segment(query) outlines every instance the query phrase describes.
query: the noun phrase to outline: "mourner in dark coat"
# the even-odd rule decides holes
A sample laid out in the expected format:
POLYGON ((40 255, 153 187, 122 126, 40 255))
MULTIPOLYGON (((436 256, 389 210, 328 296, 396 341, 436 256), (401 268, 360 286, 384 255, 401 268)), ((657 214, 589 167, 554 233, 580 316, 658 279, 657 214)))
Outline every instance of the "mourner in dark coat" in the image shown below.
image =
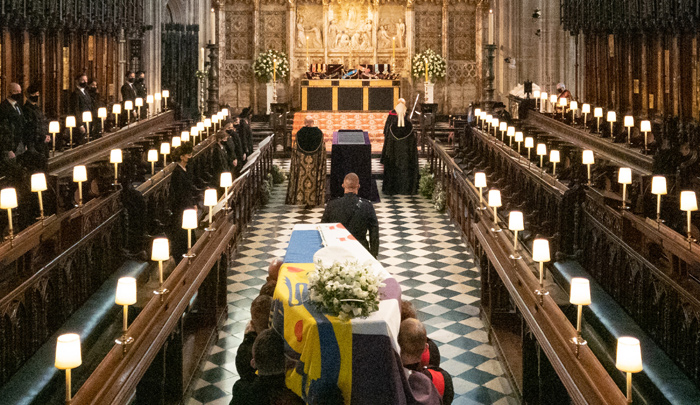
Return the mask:
POLYGON ((0 124, 4 130, 0 135, 0 151, 4 155, 3 158, 13 158, 22 153, 26 150, 28 140, 24 139, 26 120, 22 108, 22 104, 23 98, 21 86, 16 83, 11 83, 8 87, 8 97, 0 103, 0 124))
POLYGON ((194 183, 194 178, 191 172, 187 170, 187 165, 188 161, 191 157, 193 148, 191 142, 187 142, 175 149, 172 154, 173 160, 177 163, 171 175, 169 201, 170 201, 171 217, 169 229, 169 237, 172 244, 173 256, 177 262, 187 251, 187 231, 182 228, 182 219, 184 210, 189 209, 196 209, 197 205, 197 189, 194 183))
POLYGON ((384 131, 384 144, 380 161, 384 166, 384 176, 382 190, 386 195, 403 194, 415 194, 418 189, 419 173, 418 162, 417 139, 406 111, 405 103, 402 98, 399 103, 389 115, 386 121, 384 131))

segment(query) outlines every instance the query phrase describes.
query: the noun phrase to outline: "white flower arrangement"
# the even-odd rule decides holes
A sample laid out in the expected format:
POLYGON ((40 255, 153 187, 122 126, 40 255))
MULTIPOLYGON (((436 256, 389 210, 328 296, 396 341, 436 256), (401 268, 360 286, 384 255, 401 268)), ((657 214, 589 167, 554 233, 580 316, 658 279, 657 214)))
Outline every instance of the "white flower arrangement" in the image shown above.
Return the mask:
POLYGON ((321 311, 336 316, 341 320, 345 321, 358 317, 366 317, 379 309, 379 288, 384 287, 383 279, 373 271, 370 263, 360 264, 356 261, 349 260, 342 263, 336 261, 326 268, 320 260, 315 262, 315 271, 308 273, 309 289, 309 297, 312 303, 321 311))
POLYGON ((272 81, 275 62, 277 63, 276 70, 276 80, 280 80, 286 78, 289 74, 289 62, 286 53, 270 49, 267 51, 258 55, 253 65, 253 69, 256 77, 263 82, 268 82, 272 81))
POLYGON ((425 68, 426 62, 428 66, 428 75, 429 79, 440 79, 444 77, 446 73, 446 62, 442 56, 436 53, 432 49, 428 49, 423 52, 415 55, 412 60, 412 75, 416 78, 425 78, 426 69, 425 68))

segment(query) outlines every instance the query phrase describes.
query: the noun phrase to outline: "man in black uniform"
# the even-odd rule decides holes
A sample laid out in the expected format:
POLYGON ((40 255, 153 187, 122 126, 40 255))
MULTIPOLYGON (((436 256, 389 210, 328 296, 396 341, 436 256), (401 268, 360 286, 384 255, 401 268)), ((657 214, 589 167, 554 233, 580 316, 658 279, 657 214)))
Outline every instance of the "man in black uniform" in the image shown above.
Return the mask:
MULTIPOLYGON (((122 118, 121 116, 122 125, 126 125, 131 118, 128 113, 124 107, 126 101, 130 101, 134 102, 137 97, 136 93, 135 80, 135 73, 132 71, 128 71, 126 74, 126 83, 123 84, 121 88, 122 104, 122 118)), ((132 115, 134 114, 134 110, 132 110, 132 115)))
MULTIPOLYGON (((92 100, 88 92, 87 86, 88 84, 88 78, 86 74, 82 73, 75 76, 75 88, 70 97, 70 114, 75 117, 77 126, 73 131, 73 139, 75 144, 81 144, 85 138, 87 131, 87 127, 83 120, 83 112, 89 111, 92 112, 93 107, 92 100)), ((94 122, 97 118, 94 114, 92 118, 94 122)))
POLYGON ((245 107, 239 116, 239 124, 236 125, 236 129, 240 136, 243 148, 245 153, 249 156, 253 153, 253 147, 252 131, 250 125, 250 115, 252 111, 252 107, 245 107))
POLYGON ((0 135, 1 150, 5 158, 11 159, 24 152, 30 142, 26 139, 25 130, 26 120, 22 108, 23 96, 21 86, 16 83, 11 83, 8 87, 8 97, 0 103, 0 122, 4 127, 4 131, 0 135))
MULTIPOLYGON (((143 105, 139 110, 139 119, 144 119, 147 115, 147 108, 148 104, 146 103, 147 95, 147 89, 145 79, 145 71, 138 71, 136 74, 136 81, 134 86, 136 97, 142 97, 143 105)), ((134 108, 136 109, 136 105, 134 108)))
POLYGON ((321 221, 323 223, 333 223, 340 222, 372 255, 376 258, 378 254, 379 239, 378 220, 373 206, 371 202, 363 198, 358 197, 357 193, 360 187, 359 178, 355 173, 350 173, 345 176, 342 186, 345 192, 344 196, 328 202, 321 221), (369 243, 367 240, 367 233, 369 230, 369 243))

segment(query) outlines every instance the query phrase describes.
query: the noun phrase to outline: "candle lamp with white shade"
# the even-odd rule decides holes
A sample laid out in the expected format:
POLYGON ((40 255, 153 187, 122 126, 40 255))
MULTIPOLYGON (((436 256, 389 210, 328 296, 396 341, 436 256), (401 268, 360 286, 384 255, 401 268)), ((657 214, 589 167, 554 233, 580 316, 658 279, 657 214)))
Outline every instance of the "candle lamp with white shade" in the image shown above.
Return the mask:
POLYGON ((73 174, 73 181, 78 183, 78 208, 82 208, 83 202, 82 183, 87 181, 87 173, 85 165, 78 165, 74 167, 73 174))
POLYGON ((543 143, 538 143, 536 149, 536 153, 540 158, 540 167, 543 171, 543 161, 544 155, 545 157, 547 153, 546 149, 546 145, 543 143))
POLYGON ((640 124, 640 130, 644 135, 644 154, 648 153, 648 133, 651 132, 651 122, 648 120, 642 120, 640 124))
POLYGON ((233 183, 233 178, 231 172, 222 172, 220 176, 220 187, 224 188, 225 207, 224 210, 227 211, 231 210, 228 203, 228 192, 233 183))
POLYGON ((104 121, 107 117, 107 111, 106 107, 99 107, 97 113, 98 118, 100 118, 101 122, 101 132, 103 133, 105 132, 105 128, 104 121))
POLYGON ((549 96, 547 92, 541 92, 540 97, 540 109, 544 112, 546 112, 546 103, 548 99, 548 95, 549 96))
POLYGON ((155 107, 154 114, 157 114, 159 110, 160 112, 162 96, 161 92, 156 92, 155 94, 154 92, 155 107))
POLYGON ((212 224, 213 222, 213 207, 217 205, 218 200, 217 195, 217 191, 215 188, 205 189, 204 196, 204 202, 203 200, 204 206, 209 207, 209 227, 205 228, 205 231, 210 232, 215 230, 212 224))
POLYGON ((481 110, 480 108, 476 108, 474 111, 474 115, 476 119, 476 125, 479 126, 479 122, 481 117, 481 110))
POLYGON ((624 336, 619 338, 617 342, 616 363, 616 368, 626 373, 626 393, 627 403, 632 403, 632 373, 636 373, 643 370, 640 341, 633 337, 624 336))
POLYGON ((508 226, 509 230, 513 231, 513 254, 509 255, 511 259, 517 260, 521 259, 518 248, 518 232, 524 230, 524 222, 523 213, 520 211, 511 211, 509 214, 509 222, 508 226))
POLYGON ((631 144, 631 128, 634 127, 634 117, 630 115, 626 115, 628 116, 625 116, 623 122, 625 128, 626 126, 628 135, 627 138, 627 146, 629 147, 631 144))
POLYGON ((82 120, 86 125, 87 142, 91 141, 90 140, 91 131, 90 124, 92 121, 92 115, 91 111, 84 111, 82 114, 82 120))
POLYGON ((36 219, 43 221, 45 220, 43 204, 42 192, 47 190, 47 186, 46 177, 44 173, 36 173, 31 176, 31 192, 37 192, 40 210, 40 217, 36 219))
POLYGON ((589 187, 592 185, 591 180, 591 165, 594 164, 594 155, 592 150, 584 150, 582 153, 582 163, 586 165, 587 167, 587 184, 589 187))
POLYGON ((564 97, 560 98, 559 97, 558 103, 562 110, 562 119, 566 118, 565 117, 565 111, 568 103, 568 99, 564 97))
POLYGON ((603 108, 599 107, 596 107, 594 110, 594 118, 596 118, 597 122, 597 133, 601 133, 600 128, 600 121, 603 116, 603 108))
POLYGON ((16 190, 15 188, 6 188, 1 190, 0 191, 0 209, 6 209, 8 214, 8 224, 9 232, 8 239, 12 242, 14 238, 13 228, 12 213, 12 208, 17 208, 18 204, 16 190))
POLYGON ((513 137, 515 136, 515 127, 513 126, 508 126, 506 134, 508 136, 509 142, 509 147, 513 147, 512 146, 513 137))
POLYGON ((570 298, 570 303, 576 305, 577 305, 577 322, 576 326, 577 336, 571 339, 575 346, 575 354, 578 359, 580 352, 580 347, 586 345, 587 341, 582 338, 582 306, 591 304, 590 283, 588 279, 579 277, 575 277, 571 279, 570 298))
POLYGON ((550 106, 552 110, 552 114, 555 115, 556 113, 556 107, 558 99, 557 95, 553 94, 551 94, 550 97, 549 102, 550 100, 550 106))
POLYGON ((657 224, 664 222, 661 218, 660 214, 661 208, 661 196, 667 194, 667 186, 666 177, 658 175, 652 177, 651 189, 651 193, 657 195, 656 218, 657 224))
POLYGON ((180 147, 182 142, 180 137, 178 136, 174 136, 171 140, 171 146, 174 150, 174 148, 180 147))
POLYGON ((522 143, 524 139, 523 136, 523 132, 519 131, 516 131, 515 134, 515 141, 517 144, 517 150, 518 154, 520 154, 521 148, 521 141, 522 143))
POLYGON ((155 164, 158 160, 158 150, 154 149, 150 149, 148 152, 147 157, 147 161, 151 163, 151 174, 154 175, 155 173, 155 164))
POLYGON ((541 96, 541 91, 539 90, 534 90, 533 93, 533 97, 536 103, 535 108, 535 110, 538 110, 538 103, 541 96))
POLYGON ((136 279, 132 277, 123 277, 118 280, 115 298, 115 304, 123 306, 123 318, 122 335, 114 341, 123 347, 123 354, 126 353, 128 345, 132 344, 134 340, 132 336, 128 336, 128 309, 129 305, 134 305, 137 301, 137 292, 136 279))
POLYGON ((572 125, 575 125, 576 123, 575 119, 576 117, 576 112, 578 109, 578 102, 576 101, 571 101, 570 104, 569 108, 572 113, 572 125))
POLYGON ((504 142, 505 140, 505 133, 507 130, 508 125, 507 122, 503 121, 499 123, 499 129, 501 133, 500 139, 504 142))
POLYGON ((192 230, 197 228, 198 224, 197 211, 194 209, 187 209, 183 211, 182 224, 182 228, 187 230, 188 236, 188 249, 187 253, 183 254, 183 257, 190 259, 197 255, 191 251, 192 245, 192 230))
POLYGON ((211 120, 213 125, 213 131, 216 132, 217 130, 217 123, 219 122, 218 115, 215 114, 211 116, 211 120))
POLYGON ((138 121, 142 118, 141 115, 141 107, 143 107, 143 98, 139 97, 138 97, 134 100, 134 104, 137 117, 137 121, 138 121))
POLYGON ((171 151, 170 147, 171 145, 167 142, 162 142, 160 146, 160 152, 163 156, 163 167, 165 168, 167 165, 167 156, 171 151))
POLYGON ((151 113, 151 108, 154 102, 154 96, 152 95, 147 95, 146 100, 146 102, 148 106, 147 113, 147 117, 149 117, 151 113))
POLYGON ((227 108, 223 108, 221 111, 223 117, 226 118, 229 116, 229 109, 227 108))
POLYGON ((493 119, 492 117, 491 124, 492 128, 494 131, 495 132, 493 134, 495 138, 497 136, 497 132, 500 124, 500 120, 499 119, 494 117, 493 119))
POLYGON ((487 210, 483 203, 483 188, 487 187, 486 176, 484 172, 476 172, 474 175, 474 186, 479 189, 479 205, 478 210, 487 210))
POLYGON ((170 97, 169 92, 169 90, 165 89, 163 90, 162 91, 162 96, 164 99, 164 109, 167 110, 168 108, 168 98, 170 97))
POLYGON ((534 146, 534 139, 531 137, 526 137, 524 141, 524 145, 528 152, 528 165, 530 164, 531 154, 531 150, 534 146))
POLYGON ((123 162, 123 158, 122 151, 121 149, 114 149, 110 151, 110 163, 114 164, 114 182, 112 185, 116 187, 118 184, 118 164, 123 162))
POLYGON ((540 304, 544 303, 542 298, 550 293, 544 289, 544 262, 548 262, 551 260, 550 255, 549 243, 547 239, 538 238, 533 241, 532 255, 532 259, 539 264, 539 289, 534 292, 540 297, 540 304))
POLYGON ((691 228, 691 213, 698 210, 697 200, 696 195, 694 191, 681 191, 680 198, 680 209, 687 212, 687 240, 690 244, 695 241, 692 237, 691 228))
POLYGON ((191 135, 193 145, 196 145, 197 143, 197 137, 199 134, 198 128, 195 126, 194 126, 190 128, 190 137, 191 135))
POLYGON ((493 121, 493 117, 491 114, 487 114, 486 117, 487 129, 487 133, 490 133, 492 121, 493 121))
POLYGON ((164 280, 163 277, 163 262, 169 260, 170 256, 169 244, 169 240, 166 238, 154 238, 152 246, 152 252, 151 261, 158 261, 159 271, 159 288, 153 292, 155 293, 153 294, 160 295, 162 301, 162 296, 168 292, 168 289, 164 288, 163 285, 164 280))
POLYGON ((610 124, 611 132, 611 137, 615 138, 614 137, 614 124, 617 120, 616 113, 615 111, 608 111, 607 114, 607 122, 611 123, 610 124))
POLYGON ((552 170, 552 175, 556 177, 556 164, 560 162, 560 151, 558 150, 551 150, 550 153, 549 160, 552 164, 553 172, 552 170))
POLYGON ((73 147, 73 130, 76 126, 76 120, 75 116, 67 116, 66 118, 66 122, 65 126, 70 129, 69 130, 69 141, 70 149, 74 148, 73 147))
POLYGON ((501 196, 500 191, 496 189, 491 189, 493 190, 489 190, 488 197, 488 206, 493 208, 493 215, 494 227, 490 229, 493 232, 500 232, 503 230, 499 227, 498 223, 497 208, 502 206, 501 196))
POLYGON ((134 106, 133 101, 129 100, 124 101, 124 110, 126 111, 127 121, 127 128, 129 128, 131 120, 131 112, 134 108, 134 106))
POLYGON ((49 124, 49 133, 51 134, 52 138, 52 156, 55 156, 56 146, 56 134, 60 133, 60 125, 59 121, 51 121, 49 124))
MULTIPOLYGON (((205 127, 203 122, 198 122, 197 125, 198 134, 203 135, 203 134, 205 131, 205 127)), ((205 139, 202 135, 202 140, 205 139)), ((223 114, 222 115, 223 117, 223 114)))
POLYGON ((206 130, 207 137, 209 137, 210 133, 209 133, 211 126, 212 128, 212 123, 211 118, 206 118, 203 123, 206 130))
POLYGON ((618 183, 622 184, 623 188, 622 197, 622 205, 618 208, 625 210, 630 208, 626 204, 626 186, 632 183, 632 177, 631 168, 621 167, 623 168, 619 168, 618 175, 618 183))
POLYGON ((122 113, 121 104, 117 103, 115 103, 112 108, 112 112, 115 117, 115 122, 114 129, 116 132, 119 128, 119 115, 122 113))
POLYGON ((82 364, 81 348, 79 335, 74 333, 62 334, 57 338, 57 342, 55 356, 55 362, 54 364, 57 369, 65 370, 66 376, 66 389, 65 404, 72 404, 72 395, 71 372, 72 369, 76 368, 82 364))
POLYGON ((180 139, 181 137, 181 142, 189 142, 190 140, 190 132, 188 131, 182 131, 181 134, 180 139))
POLYGON ((584 129, 586 129, 587 121, 587 116, 591 111, 591 105, 587 103, 584 103, 582 106, 581 111, 583 115, 584 113, 584 129))

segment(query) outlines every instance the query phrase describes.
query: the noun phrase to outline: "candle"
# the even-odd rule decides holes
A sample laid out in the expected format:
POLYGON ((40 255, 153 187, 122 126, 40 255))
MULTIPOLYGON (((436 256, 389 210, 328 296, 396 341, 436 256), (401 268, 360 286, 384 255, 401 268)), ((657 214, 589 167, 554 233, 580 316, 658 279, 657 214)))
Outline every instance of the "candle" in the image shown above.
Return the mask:
POLYGON ((277 81, 276 80, 276 76, 277 62, 275 58, 273 61, 273 82, 277 81))
POLYGON ((307 63, 309 63, 309 38, 310 37, 306 36, 306 53, 307 63))
POLYGON ((216 44, 216 17, 214 8, 212 8, 211 11, 210 25, 211 33, 211 42, 212 44, 216 44))
POLYGON ((489 10, 488 31, 488 43, 489 45, 494 44, 494 15, 492 10, 489 10))
POLYGON ((395 37, 392 37, 392 61, 395 61, 395 37))
POLYGON ((425 82, 427 83, 429 82, 428 73, 428 64, 427 60, 424 61, 425 67, 425 82))
POLYGON ((199 68, 200 71, 203 71, 204 69, 205 52, 204 47, 201 47, 200 49, 199 68))

